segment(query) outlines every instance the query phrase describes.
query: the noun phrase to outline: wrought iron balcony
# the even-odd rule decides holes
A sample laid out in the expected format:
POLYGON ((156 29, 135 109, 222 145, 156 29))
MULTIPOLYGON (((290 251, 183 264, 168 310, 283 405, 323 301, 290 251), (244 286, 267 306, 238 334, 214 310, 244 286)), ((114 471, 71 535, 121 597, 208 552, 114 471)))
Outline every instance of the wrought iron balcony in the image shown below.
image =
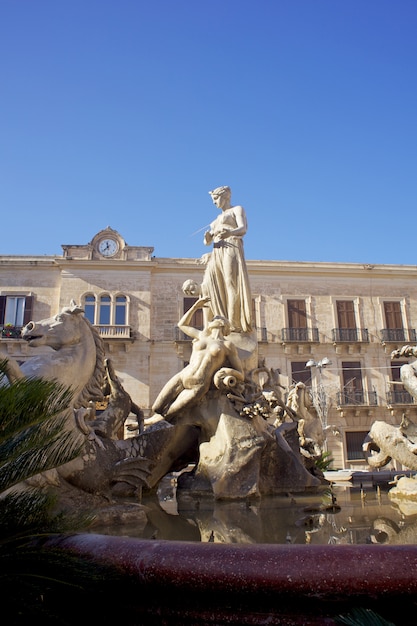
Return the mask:
POLYGON ((21 337, 21 331, 23 327, 21 326, 16 326, 8 324, 6 324, 1 326, 1 332, 0 336, 4 339, 20 339, 21 337))
POLYGON ((365 343, 369 342, 369 336, 368 329, 358 328, 350 329, 352 328, 336 328, 332 330, 332 338, 334 343, 344 342, 349 343, 365 343))
POLYGON ((381 329, 381 336, 382 342, 405 343, 411 342, 413 343, 417 341, 417 334, 415 329, 408 329, 401 328, 397 329, 381 329))
POLYGON ((358 391, 349 391, 345 390, 337 393, 337 406, 377 406, 377 395, 375 391, 370 392, 358 391))
POLYGON ((315 343, 319 343, 319 335, 318 328, 283 328, 281 331, 281 337, 283 342, 315 343))
POLYGON ((104 339, 129 339, 132 337, 131 332, 131 327, 127 325, 96 325, 95 328, 98 329, 100 336, 104 339))
POLYGON ((416 402, 411 394, 405 390, 397 390, 393 391, 387 391, 387 405, 400 405, 415 404, 416 402))
MULTIPOLYGON (((175 336, 175 341, 179 342, 191 342, 192 338, 188 335, 183 332, 176 326, 174 330, 175 336)), ((258 327, 254 330, 256 330, 257 338, 258 342, 264 342, 264 343, 268 341, 267 332, 267 327, 258 327)))
POLYGON ((267 328, 265 327, 258 327, 256 328, 257 338, 258 342, 266 342, 268 341, 267 334, 267 328))

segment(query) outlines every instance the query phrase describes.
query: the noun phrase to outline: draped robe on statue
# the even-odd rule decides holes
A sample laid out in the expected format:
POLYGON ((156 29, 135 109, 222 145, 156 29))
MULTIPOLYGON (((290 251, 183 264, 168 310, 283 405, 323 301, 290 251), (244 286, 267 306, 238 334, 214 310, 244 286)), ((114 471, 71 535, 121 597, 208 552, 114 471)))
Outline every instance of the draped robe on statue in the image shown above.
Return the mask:
POLYGON ((211 231, 213 235, 213 249, 206 267, 202 286, 204 293, 210 297, 210 306, 214 316, 219 315, 225 317, 230 321, 232 331, 239 332, 251 332, 252 328, 251 322, 252 310, 251 294, 247 269, 244 256, 243 237, 232 236, 225 239, 217 239, 215 234, 225 229, 234 230, 238 226, 233 206, 221 213, 211 225, 211 231))

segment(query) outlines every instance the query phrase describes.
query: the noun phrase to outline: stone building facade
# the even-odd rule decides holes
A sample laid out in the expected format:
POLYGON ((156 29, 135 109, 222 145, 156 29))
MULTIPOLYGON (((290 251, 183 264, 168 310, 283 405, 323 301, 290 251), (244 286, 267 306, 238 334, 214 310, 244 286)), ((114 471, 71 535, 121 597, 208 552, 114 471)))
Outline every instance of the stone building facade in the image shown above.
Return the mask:
MULTIPOLYGON (((303 381, 310 387, 327 430, 327 446, 334 460, 333 468, 367 469, 361 448, 362 442, 374 420, 382 420, 398 425, 404 413, 417 424, 417 404, 401 385, 391 383, 399 380, 399 368, 403 361, 391 358, 392 351, 416 340, 417 316, 417 266, 247 260, 253 301, 253 316, 257 331, 259 359, 268 367, 279 371, 279 382, 286 389, 292 382, 303 381)), ((63 256, 0 256, 0 351, 21 361, 31 358, 31 350, 19 337, 19 328, 31 319, 39 320, 57 313, 73 299, 84 306, 86 315, 100 330, 106 350, 124 387, 148 415, 153 401, 165 382, 185 365, 190 355, 190 340, 180 334, 175 325, 193 300, 183 294, 182 285, 189 278, 201 283, 204 268, 195 258, 155 258, 152 247, 128 246, 122 236, 110 227, 98 232, 88 244, 63 245, 63 256)))

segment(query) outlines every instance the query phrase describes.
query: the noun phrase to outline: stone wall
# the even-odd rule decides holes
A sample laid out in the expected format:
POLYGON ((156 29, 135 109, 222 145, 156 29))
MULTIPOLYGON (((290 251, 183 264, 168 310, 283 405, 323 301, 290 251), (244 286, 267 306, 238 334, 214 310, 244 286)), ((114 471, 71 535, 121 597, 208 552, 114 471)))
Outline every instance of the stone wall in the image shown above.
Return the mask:
MULTIPOLYGON (((381 342, 381 331, 385 326, 383 303, 388 300, 400 302, 405 329, 417 329, 417 266, 315 263, 247 260, 259 336, 259 355, 268 367, 279 369, 281 385, 288 386, 291 382, 291 362, 319 361, 326 356, 333 363, 322 372, 322 381, 331 401, 328 423, 335 426, 335 431, 329 431, 329 441, 336 467, 347 466, 345 431, 367 431, 374 420, 382 420, 398 424, 404 411, 417 422, 417 405, 387 406, 388 381, 391 377, 390 352, 401 345, 381 342), (359 362, 362 370, 364 392, 377 394, 378 406, 336 407, 336 392, 342 388, 342 366, 343 362, 359 362), (282 342, 281 330, 288 327, 287 299, 302 299, 306 301, 308 325, 319 330, 319 342, 282 342), (337 328, 336 300, 354 300, 358 327, 368 329, 369 341, 362 343, 333 343, 332 329, 337 328)), ((195 259, 169 259, 146 256, 138 259, 98 259, 51 257, 16 257, 0 256, 0 295, 34 295, 33 318, 40 319, 55 314, 72 299, 80 303, 85 293, 104 294, 124 294, 128 299, 128 322, 131 332, 130 339, 105 338, 106 350, 126 390, 147 414, 157 394, 168 379, 183 367, 190 354, 190 342, 176 341, 175 327, 183 312, 182 282, 191 278, 201 283, 204 269, 195 259)), ((30 357, 30 349, 19 340, 0 340, 2 350, 22 360, 30 357)), ((311 370, 313 386, 317 383, 317 371, 311 370)), ((355 467, 367 467, 365 463, 353 463, 355 467)))

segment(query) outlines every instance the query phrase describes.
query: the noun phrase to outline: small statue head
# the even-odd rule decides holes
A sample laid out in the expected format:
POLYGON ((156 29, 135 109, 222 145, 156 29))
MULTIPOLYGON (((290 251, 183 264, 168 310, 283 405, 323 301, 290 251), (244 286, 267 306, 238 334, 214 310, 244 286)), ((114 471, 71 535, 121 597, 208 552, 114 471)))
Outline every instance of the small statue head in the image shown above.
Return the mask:
POLYGON ((219 327, 223 329, 223 335, 227 335, 230 334, 231 330, 231 325, 228 319, 222 316, 216 316, 209 322, 208 327, 209 329, 214 328, 219 328, 219 327))
POLYGON ((184 282, 182 286, 182 290, 186 295, 195 296, 199 296, 201 293, 201 289, 199 284, 195 281, 191 279, 189 279, 184 282))
POLYGON ((209 192, 213 200, 213 202, 216 197, 220 197, 224 195, 231 196, 231 190, 229 186, 221 186, 209 192))

